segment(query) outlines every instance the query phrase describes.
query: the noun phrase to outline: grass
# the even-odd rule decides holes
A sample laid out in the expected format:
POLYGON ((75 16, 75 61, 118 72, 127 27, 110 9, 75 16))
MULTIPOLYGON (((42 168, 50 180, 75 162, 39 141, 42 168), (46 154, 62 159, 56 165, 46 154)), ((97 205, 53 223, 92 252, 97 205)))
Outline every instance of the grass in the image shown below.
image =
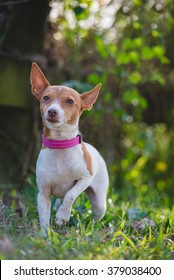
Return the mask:
MULTIPOLYGON (((149 193, 149 199, 145 199, 146 203, 142 204, 143 198, 142 194, 137 195, 132 201, 127 202, 129 198, 129 192, 125 189, 117 193, 112 190, 108 196, 108 207, 106 215, 101 222, 94 223, 90 209, 90 204, 85 195, 81 195, 75 203, 69 224, 60 230, 54 222, 55 213, 52 210, 51 226, 46 239, 42 238, 39 228, 36 201, 36 188, 31 181, 25 187, 25 193, 21 194, 13 190, 11 191, 13 198, 10 207, 4 206, 1 199, 0 208, 0 259, 87 259, 131 259, 135 260, 140 259, 174 259, 174 208, 162 205, 161 199, 159 204, 154 200, 154 193, 149 193), (20 205, 19 209, 16 208, 20 205)), ((160 196, 157 192, 155 195, 160 196)))

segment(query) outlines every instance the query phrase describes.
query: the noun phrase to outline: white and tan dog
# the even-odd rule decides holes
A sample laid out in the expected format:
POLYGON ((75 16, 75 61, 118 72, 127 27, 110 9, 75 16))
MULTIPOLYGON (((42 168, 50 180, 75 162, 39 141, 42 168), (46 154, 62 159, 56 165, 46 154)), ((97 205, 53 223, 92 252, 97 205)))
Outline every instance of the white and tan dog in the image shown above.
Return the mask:
POLYGON ((89 110, 95 102, 98 96, 101 84, 98 85, 90 91, 82 94, 77 93, 74 89, 63 86, 51 86, 40 69, 37 64, 33 63, 31 71, 31 77, 32 92, 40 102, 40 107, 43 124, 42 147, 37 161, 36 172, 36 178, 39 191, 38 196, 38 208, 40 224, 41 228, 47 230, 49 226, 51 205, 50 198, 52 194, 57 197, 55 206, 56 212, 56 222, 59 227, 69 221, 72 205, 77 197, 84 191, 85 191, 91 201, 95 219, 100 219, 104 216, 106 209, 106 196, 109 183, 106 165, 103 159, 94 147, 82 141, 79 132, 78 124, 80 116, 84 110, 89 110), (62 198, 63 201, 61 205, 62 198))

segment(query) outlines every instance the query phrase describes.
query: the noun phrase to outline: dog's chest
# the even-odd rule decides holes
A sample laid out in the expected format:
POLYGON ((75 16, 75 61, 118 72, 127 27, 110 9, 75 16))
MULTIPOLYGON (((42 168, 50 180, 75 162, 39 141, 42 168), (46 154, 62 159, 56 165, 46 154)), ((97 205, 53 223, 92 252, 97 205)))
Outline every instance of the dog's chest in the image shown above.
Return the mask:
POLYGON ((74 183, 82 177, 89 176, 89 172, 87 168, 85 163, 83 154, 82 150, 80 146, 63 150, 42 149, 40 153, 37 162, 36 172, 37 178, 37 182, 39 189, 45 190, 50 190, 51 194, 55 195, 59 197, 63 197, 69 189, 73 187, 74 183))

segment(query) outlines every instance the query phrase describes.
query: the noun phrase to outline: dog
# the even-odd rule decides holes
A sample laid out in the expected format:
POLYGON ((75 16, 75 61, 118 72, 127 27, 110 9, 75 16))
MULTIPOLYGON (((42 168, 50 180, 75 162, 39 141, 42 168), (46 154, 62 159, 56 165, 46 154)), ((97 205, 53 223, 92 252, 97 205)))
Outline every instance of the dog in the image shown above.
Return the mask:
POLYGON ((109 183, 108 171, 104 160, 96 149, 88 143, 83 142, 82 138, 79 132, 79 118, 84 110, 90 110, 97 99, 101 87, 101 83, 88 92, 81 94, 71 88, 60 85, 50 85, 50 84, 37 64, 33 62, 31 70, 30 78, 33 95, 40 101, 40 108, 43 126, 42 147, 36 163, 36 180, 38 188, 38 208, 40 227, 46 231, 48 230, 50 221, 51 203, 50 197, 53 195, 57 198, 55 203, 56 217, 55 222, 60 227, 69 221, 73 203, 80 194, 85 191, 91 202, 95 220, 99 220, 104 216, 106 209, 106 200, 109 183))

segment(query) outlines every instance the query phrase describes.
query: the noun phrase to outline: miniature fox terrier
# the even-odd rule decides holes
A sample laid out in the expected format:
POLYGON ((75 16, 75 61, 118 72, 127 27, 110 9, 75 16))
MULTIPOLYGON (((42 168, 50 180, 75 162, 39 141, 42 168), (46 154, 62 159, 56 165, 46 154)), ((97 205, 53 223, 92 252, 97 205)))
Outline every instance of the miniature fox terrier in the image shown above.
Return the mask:
POLYGON ((36 63, 33 63, 30 76, 32 92, 39 101, 43 125, 42 146, 36 165, 36 179, 39 191, 38 196, 38 209, 40 225, 44 230, 48 229, 50 220, 51 202, 50 198, 52 194, 57 198, 55 203, 56 215, 56 222, 59 227, 69 221, 73 203, 80 194, 85 191, 91 202, 94 215, 94 219, 100 219, 104 216, 106 209, 106 199, 109 182, 107 168, 105 162, 99 153, 94 147, 87 143, 83 142, 79 130, 79 118, 84 110, 90 110, 97 99, 101 87, 101 83, 88 92, 81 94, 71 88, 60 85, 50 85, 43 73, 36 63))

